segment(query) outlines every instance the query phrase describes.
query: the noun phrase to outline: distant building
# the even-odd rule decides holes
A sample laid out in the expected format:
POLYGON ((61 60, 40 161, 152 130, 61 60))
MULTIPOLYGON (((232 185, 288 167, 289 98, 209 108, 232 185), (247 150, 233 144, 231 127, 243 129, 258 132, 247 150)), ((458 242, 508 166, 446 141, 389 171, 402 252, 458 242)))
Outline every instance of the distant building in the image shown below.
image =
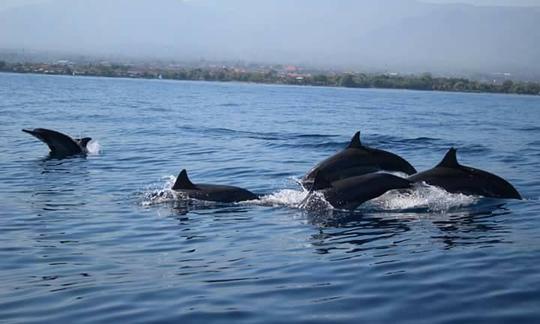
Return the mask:
POLYGON ((291 65, 285 66, 285 71, 290 72, 295 72, 299 70, 299 68, 295 66, 291 65))

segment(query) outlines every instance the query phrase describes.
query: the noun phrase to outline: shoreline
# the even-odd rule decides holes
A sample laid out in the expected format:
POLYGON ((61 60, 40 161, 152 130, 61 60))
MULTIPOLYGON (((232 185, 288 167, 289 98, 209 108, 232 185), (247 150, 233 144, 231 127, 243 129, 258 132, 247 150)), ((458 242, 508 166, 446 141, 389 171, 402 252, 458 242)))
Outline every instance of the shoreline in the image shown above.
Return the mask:
POLYGON ((258 84, 348 88, 433 91, 464 93, 511 94, 540 96, 540 83, 505 80, 501 83, 491 83, 476 81, 464 78, 434 77, 428 73, 417 75, 348 73, 315 72, 296 71, 292 73, 287 71, 277 71, 273 69, 257 70, 246 70, 242 68, 229 67, 207 68, 169 68, 150 66, 139 66, 116 64, 58 64, 36 63, 8 63, 0 61, 0 73, 77 76, 137 79, 156 79, 180 81, 236 82, 258 84))

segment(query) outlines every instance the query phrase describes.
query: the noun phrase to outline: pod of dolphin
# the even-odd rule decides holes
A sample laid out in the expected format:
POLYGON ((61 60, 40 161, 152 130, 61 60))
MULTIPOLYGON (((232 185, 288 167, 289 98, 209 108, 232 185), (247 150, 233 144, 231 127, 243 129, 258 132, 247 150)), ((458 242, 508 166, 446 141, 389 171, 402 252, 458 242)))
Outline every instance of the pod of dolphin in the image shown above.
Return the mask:
MULTIPOLYGON (((431 169, 418 173, 412 165, 401 157, 393 153, 363 145, 360 140, 360 132, 356 132, 345 149, 320 162, 302 178, 301 183, 309 192, 307 199, 316 192, 322 194, 327 202, 335 208, 353 210, 366 201, 380 196, 390 190, 402 190, 411 188, 415 183, 424 183, 444 189, 448 192, 502 199, 522 199, 517 190, 508 182, 502 178, 486 171, 458 164, 455 148, 450 148, 440 163, 431 169), (387 172, 397 172, 409 175, 406 179, 387 172)), ((248 190, 239 187, 224 185, 194 183, 188 178, 187 171, 183 168, 171 189, 193 199, 228 203, 260 199, 259 196, 248 190)), ((87 144, 92 138, 86 137, 77 140, 57 131, 41 128, 31 130, 23 128, 23 131, 37 138, 49 146, 51 157, 59 158, 75 155, 88 154, 87 144)))

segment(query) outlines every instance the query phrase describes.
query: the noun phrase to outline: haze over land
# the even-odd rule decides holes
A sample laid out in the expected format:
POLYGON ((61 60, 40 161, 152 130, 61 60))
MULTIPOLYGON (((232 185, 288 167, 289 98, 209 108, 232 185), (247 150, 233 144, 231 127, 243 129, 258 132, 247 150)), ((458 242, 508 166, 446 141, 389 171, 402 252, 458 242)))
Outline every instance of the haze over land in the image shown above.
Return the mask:
MULTIPOLYGON (((257 0, 163 0, 159 1, 139 0, 27 0, 19 3, 7 2, 0 10, 0 49, 49 52, 148 59, 230 61, 298 64, 322 67, 375 71, 461 73, 490 72, 504 72, 540 75, 540 6, 529 6, 534 1, 519 1, 517 6, 481 6, 445 3, 441 0, 432 0, 428 3, 412 0, 257 0)), ((503 4, 502 0, 491 3, 503 4)), ((486 0, 477 3, 489 4, 486 0)))

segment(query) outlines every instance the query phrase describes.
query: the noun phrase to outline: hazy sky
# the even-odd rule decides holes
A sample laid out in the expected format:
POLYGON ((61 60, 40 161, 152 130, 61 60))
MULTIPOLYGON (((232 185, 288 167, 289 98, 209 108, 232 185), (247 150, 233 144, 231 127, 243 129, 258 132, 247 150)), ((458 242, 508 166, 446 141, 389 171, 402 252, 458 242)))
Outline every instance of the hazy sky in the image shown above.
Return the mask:
POLYGON ((425 2, 438 3, 463 3, 476 5, 489 6, 540 6, 540 0, 421 0, 425 2))
POLYGON ((18 6, 24 6, 30 4, 46 1, 47 0, 1 0, 0 3, 0 10, 8 8, 10 8, 18 6))
MULTIPOLYGON (((424 2, 437 3, 464 3, 476 5, 485 5, 508 6, 540 6, 540 0, 420 0, 424 2)), ((54 0, 0 0, 0 10, 17 6, 22 6, 35 3, 51 1, 56 1, 54 0)), ((153 1, 155 5, 159 6, 159 0, 157 1, 153 1)), ((190 1, 198 1, 196 0, 187 0, 190 1)), ((222 0, 225 2, 228 0, 222 0)))
POLYGON ((429 71, 498 71, 540 71, 540 1, 532 0, 253 0, 17 0, 0 0, 0 49, 56 52, 89 55, 111 55, 146 59, 199 60, 241 60, 251 62, 277 63, 375 70, 387 70, 408 72, 429 71), (528 9, 516 5, 539 5, 528 9))
POLYGON ((540 0, 421 0, 425 2, 440 3, 466 3, 474 5, 483 6, 540 6, 540 0))

